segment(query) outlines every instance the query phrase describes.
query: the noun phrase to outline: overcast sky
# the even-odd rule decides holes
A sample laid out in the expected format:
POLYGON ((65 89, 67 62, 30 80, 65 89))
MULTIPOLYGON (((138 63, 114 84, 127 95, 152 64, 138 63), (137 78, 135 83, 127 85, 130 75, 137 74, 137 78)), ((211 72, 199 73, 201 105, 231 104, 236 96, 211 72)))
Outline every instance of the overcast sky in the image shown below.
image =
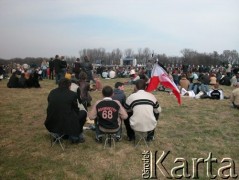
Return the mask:
POLYGON ((209 53, 217 50, 219 54, 224 50, 237 50, 239 53, 239 0, 0 0, 0 58, 8 59, 18 57, 22 58, 29 57, 52 57, 57 54, 62 55, 79 57, 79 50, 87 48, 105 48, 108 53, 117 48, 124 50, 130 48, 137 54, 139 48, 149 48, 155 52, 160 54, 164 53, 168 56, 181 56, 180 51, 185 48, 189 48, 201 52, 209 53))

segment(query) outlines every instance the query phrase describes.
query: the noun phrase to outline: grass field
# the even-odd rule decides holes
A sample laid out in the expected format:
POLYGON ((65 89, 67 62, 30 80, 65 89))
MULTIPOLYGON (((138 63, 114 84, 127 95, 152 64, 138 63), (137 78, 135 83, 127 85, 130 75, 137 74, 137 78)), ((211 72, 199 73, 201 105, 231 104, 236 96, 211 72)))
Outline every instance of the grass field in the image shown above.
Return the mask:
MULTIPOLYGON (((97 179, 142 179, 142 171, 144 167, 142 152, 148 149, 142 144, 136 149, 131 142, 127 142, 125 129, 123 129, 123 140, 116 144, 116 149, 110 148, 103 149, 103 145, 96 143, 94 139, 94 131, 88 130, 84 132, 86 139, 85 143, 76 145, 68 144, 64 152, 58 144, 50 148, 50 140, 49 135, 44 126, 44 122, 46 117, 47 97, 51 89, 56 87, 54 81, 48 80, 40 81, 42 88, 36 89, 9 89, 6 85, 8 80, 4 80, 0 82, 0 175, 0 179, 97 179)), ((162 108, 162 112, 156 130, 156 139, 150 144, 149 149, 153 152, 158 151, 159 157, 163 151, 171 151, 163 163, 169 172, 173 167, 178 166, 183 163, 174 163, 175 159, 180 157, 185 159, 188 163, 188 171, 192 176, 192 158, 208 158, 211 151, 213 158, 217 158, 218 163, 213 163, 213 174, 217 175, 219 180, 218 171, 220 167, 230 164, 227 162, 221 163, 222 158, 231 158, 235 163, 236 172, 239 176, 239 111, 230 107, 230 100, 218 100, 201 99, 197 100, 183 97, 181 106, 178 105, 174 96, 167 93, 158 91, 153 93, 157 98, 162 108)), ((206 163, 200 163, 198 169, 199 179, 209 179, 207 176, 206 163)), ((126 81, 126 79, 114 79, 112 80, 102 80, 103 85, 113 85, 117 81, 126 81)), ((100 92, 91 92, 94 102, 102 97, 100 92)), ((230 87, 221 86, 227 97, 234 88, 230 87)), ((125 86, 126 95, 129 95, 133 89, 133 85, 125 86)), ((166 179, 157 168, 158 179, 166 179)), ((226 170, 224 175, 229 174, 229 170, 226 170)), ((183 174, 179 169, 178 174, 183 174)))

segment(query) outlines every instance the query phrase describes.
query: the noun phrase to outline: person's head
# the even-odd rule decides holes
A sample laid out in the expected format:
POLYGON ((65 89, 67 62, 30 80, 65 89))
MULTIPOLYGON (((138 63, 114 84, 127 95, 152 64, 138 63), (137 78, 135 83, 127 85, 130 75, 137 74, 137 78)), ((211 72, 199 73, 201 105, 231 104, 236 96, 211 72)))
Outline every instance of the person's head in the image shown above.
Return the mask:
POLYGON ((113 88, 110 86, 104 86, 102 90, 102 95, 105 97, 111 97, 113 94, 113 88))
POLYGON ((79 79, 82 80, 86 80, 87 78, 87 74, 85 72, 81 72, 79 75, 79 79))
POLYGON ((84 56, 84 60, 85 62, 89 62, 89 60, 88 56, 84 56))
POLYGON ((55 55, 55 59, 59 59, 59 55, 55 55))
POLYGON ((186 74, 184 72, 181 76, 181 78, 186 78, 186 74))
POLYGON ((137 90, 145 90, 146 84, 144 80, 142 79, 140 79, 136 81, 135 86, 137 90))
POLYGON ((59 88, 65 89, 69 89, 69 88, 71 85, 71 80, 64 78, 59 81, 59 86, 58 84, 59 88))
POLYGON ((115 85, 116 90, 117 89, 124 90, 124 83, 120 82, 116 82, 115 85))

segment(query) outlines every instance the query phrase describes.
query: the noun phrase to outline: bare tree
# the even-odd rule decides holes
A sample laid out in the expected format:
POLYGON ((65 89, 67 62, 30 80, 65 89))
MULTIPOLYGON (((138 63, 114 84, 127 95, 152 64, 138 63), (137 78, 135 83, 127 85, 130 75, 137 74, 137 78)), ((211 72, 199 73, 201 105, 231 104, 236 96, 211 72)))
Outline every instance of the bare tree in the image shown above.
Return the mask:
POLYGON ((127 57, 132 57, 134 54, 133 50, 130 48, 124 50, 124 55, 127 57))
POLYGON ((235 50, 230 51, 232 50, 224 50, 222 56, 221 54, 221 59, 224 63, 225 62, 232 64, 232 65, 236 63, 238 64, 239 62, 239 55, 237 51, 235 50))
POLYGON ((113 50, 112 51, 110 57, 112 60, 112 64, 118 64, 119 65, 120 64, 120 60, 122 57, 122 51, 118 48, 113 50))

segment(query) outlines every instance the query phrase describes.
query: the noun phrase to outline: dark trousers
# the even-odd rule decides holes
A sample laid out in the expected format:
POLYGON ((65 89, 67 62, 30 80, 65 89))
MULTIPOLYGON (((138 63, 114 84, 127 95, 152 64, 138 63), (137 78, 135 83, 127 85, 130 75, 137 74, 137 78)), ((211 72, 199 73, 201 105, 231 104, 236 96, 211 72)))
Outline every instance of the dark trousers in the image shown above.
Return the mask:
POLYGON ((87 112, 84 110, 80 110, 79 113, 79 121, 81 133, 83 132, 83 127, 86 121, 87 116, 87 112))
POLYGON ((54 70, 52 69, 50 69, 49 75, 49 79, 53 80, 54 78, 54 70))

